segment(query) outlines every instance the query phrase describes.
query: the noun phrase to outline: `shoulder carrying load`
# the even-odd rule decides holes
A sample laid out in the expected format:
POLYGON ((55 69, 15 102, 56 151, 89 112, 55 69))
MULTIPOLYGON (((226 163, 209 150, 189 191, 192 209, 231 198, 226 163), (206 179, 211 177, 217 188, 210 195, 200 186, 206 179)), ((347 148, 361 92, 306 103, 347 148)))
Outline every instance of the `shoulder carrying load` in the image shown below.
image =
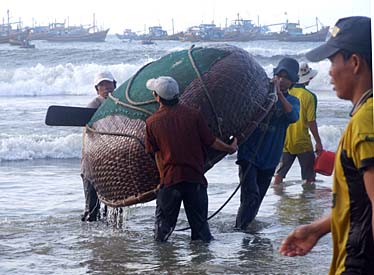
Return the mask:
MULTIPOLYGON (((144 152, 145 119, 158 109, 159 105, 155 101, 151 93, 145 86, 148 79, 163 75, 173 77, 178 82, 181 93, 180 102, 201 110, 214 134, 218 137, 227 142, 231 135, 237 137, 239 145, 247 138, 268 113, 276 100, 276 96, 265 72, 249 53, 237 47, 225 45, 221 46, 201 47, 171 53, 154 62, 148 64, 139 70, 135 75, 125 82, 105 101, 92 118, 87 128, 83 153, 86 160, 87 177, 92 179, 100 200, 111 207, 120 207, 153 200, 160 180, 155 161, 151 156, 144 152)), ((209 169, 226 155, 208 148, 206 156, 206 170, 209 169)))

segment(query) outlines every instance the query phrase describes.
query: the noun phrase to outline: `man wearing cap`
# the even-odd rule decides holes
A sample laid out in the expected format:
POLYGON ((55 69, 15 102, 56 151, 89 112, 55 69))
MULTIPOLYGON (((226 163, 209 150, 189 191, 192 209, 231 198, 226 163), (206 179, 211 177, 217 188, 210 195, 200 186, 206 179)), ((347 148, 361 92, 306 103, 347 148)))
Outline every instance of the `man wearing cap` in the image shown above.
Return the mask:
POLYGON ((323 149, 317 126, 316 119, 317 99, 316 95, 306 88, 310 81, 312 79, 317 75, 317 71, 310 68, 307 63, 301 63, 299 73, 299 82, 293 86, 289 93, 299 99, 300 103, 300 115, 299 120, 295 123, 290 125, 287 129, 285 142, 281 159, 276 171, 276 175, 274 180, 274 184, 280 184, 286 176, 296 157, 297 157, 300 164, 302 179, 307 186, 315 183, 315 173, 313 169, 315 159, 315 155, 313 150, 313 146, 309 132, 310 130, 316 142, 315 150, 317 155, 321 153, 323 149))
MULTIPOLYGON (((92 179, 88 178, 86 172, 89 168, 86 163, 84 157, 84 153, 82 150, 81 169, 81 175, 83 182, 84 191, 85 199, 85 209, 83 214, 81 218, 82 221, 95 221, 100 218, 100 202, 97 195, 92 183, 92 179)), ((97 74, 94 79, 94 86, 98 95, 86 106, 89 108, 98 108, 104 101, 108 96, 109 93, 113 92, 116 87, 116 82, 112 74, 108 71, 104 71, 97 74)))
POLYGON ((230 145, 221 141, 213 135, 202 115, 199 111, 179 103, 179 88, 177 82, 170 76, 161 76, 155 79, 148 80, 146 84, 147 88, 152 91, 160 107, 157 111, 146 120, 146 131, 145 144, 146 152, 155 154, 156 163, 160 174, 160 188, 157 194, 156 206, 155 241, 165 242, 175 228, 182 200, 191 229, 191 239, 209 242, 212 238, 207 220, 208 206, 207 181, 204 175, 204 147, 209 147, 232 154, 237 150, 237 142, 236 137, 230 145))
POLYGON ((257 214, 263 199, 267 191, 282 153, 287 127, 298 120, 299 116, 299 100, 288 93, 289 89, 298 81, 299 64, 295 59, 286 57, 281 60, 276 68, 274 68, 274 74, 273 83, 277 91, 278 100, 272 109, 264 120, 240 147, 238 151, 237 162, 239 166, 239 175, 241 186, 240 206, 237 215, 235 228, 241 230, 246 230, 249 224, 253 221, 257 214))
POLYGON ((331 63, 330 69, 331 83, 339 98, 349 100, 354 104, 350 114, 351 118, 340 140, 336 154, 334 170, 332 209, 329 215, 309 224, 300 226, 290 233, 282 243, 279 250, 285 256, 301 256, 306 254, 315 246, 319 239, 328 233, 332 232, 333 248, 333 255, 329 274, 374 274, 374 220, 373 216, 374 200, 374 136, 373 107, 371 23, 371 18, 355 16, 339 19, 332 30, 331 36, 326 43, 307 53, 306 57, 311 61, 315 62, 328 58, 331 63))

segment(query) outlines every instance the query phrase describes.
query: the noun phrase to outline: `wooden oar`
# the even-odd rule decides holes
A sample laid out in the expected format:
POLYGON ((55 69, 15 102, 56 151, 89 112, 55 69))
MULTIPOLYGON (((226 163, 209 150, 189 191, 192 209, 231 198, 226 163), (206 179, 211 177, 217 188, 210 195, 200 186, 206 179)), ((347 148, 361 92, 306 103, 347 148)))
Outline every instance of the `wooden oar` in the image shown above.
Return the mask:
POLYGON ((97 109, 95 108, 76 107, 68 106, 59 106, 53 105, 48 108, 45 121, 46 125, 53 126, 85 126, 90 120, 93 115, 97 109))

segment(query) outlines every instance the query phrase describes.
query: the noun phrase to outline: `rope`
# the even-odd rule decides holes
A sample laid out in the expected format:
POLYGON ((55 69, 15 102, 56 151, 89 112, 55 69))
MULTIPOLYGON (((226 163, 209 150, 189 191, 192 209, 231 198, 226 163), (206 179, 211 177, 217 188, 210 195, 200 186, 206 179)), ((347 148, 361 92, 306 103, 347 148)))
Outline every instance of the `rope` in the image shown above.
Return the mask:
POLYGON ((150 62, 139 69, 130 79, 125 91, 125 96, 128 102, 133 105, 135 106, 144 105, 152 103, 155 103, 156 101, 157 100, 153 99, 141 102, 136 102, 130 99, 129 92, 132 85, 132 83, 136 76, 146 67, 153 63, 154 62, 150 62))
MULTIPOLYGON (((274 111, 270 110, 267 118, 265 123, 264 124, 265 127, 255 150, 252 156, 253 161, 255 157, 260 146, 261 146, 264 139, 265 134, 268 128, 270 120, 274 113, 274 111)), ((216 215, 224 208, 237 192, 241 186, 241 182, 240 181, 238 185, 236 188, 226 201, 210 216, 207 219, 207 221, 214 217, 216 215)), ((243 178, 246 176, 249 170, 250 165, 253 163, 249 162, 249 164, 245 172, 244 173, 243 178)), ((274 95, 276 96, 271 98, 271 102, 274 104, 275 103, 277 99, 276 94, 274 95)), ((185 227, 185 228, 174 230, 177 231, 184 231, 190 229, 190 227, 185 227)))
POLYGON ((145 105, 149 104, 154 103, 157 101, 154 99, 138 102, 132 100, 129 95, 130 90, 132 86, 132 84, 134 80, 142 70, 154 62, 150 62, 142 67, 130 78, 125 91, 125 97, 129 104, 122 101, 118 98, 115 97, 111 94, 109 94, 109 98, 113 100, 116 105, 120 105, 124 107, 145 113, 149 115, 152 115, 153 113, 143 108, 137 106, 145 105))
POLYGON ((91 132, 94 133, 103 135, 107 135, 120 136, 132 138, 139 142, 140 145, 144 148, 145 148, 145 146, 142 140, 137 137, 136 136, 122 133, 116 133, 101 131, 97 131, 96 129, 92 128, 87 125, 86 124, 86 129, 91 132))
POLYGON ((217 114, 213 101, 207 88, 201 76, 201 72, 200 71, 196 65, 195 61, 192 55, 192 50, 194 46, 193 44, 189 49, 188 51, 188 55, 192 66, 196 73, 198 77, 201 82, 202 86, 210 104, 215 117, 215 118, 218 128, 220 136, 221 137, 223 136, 221 126, 220 119, 217 114))
MULTIPOLYGON (((234 191, 224 203, 210 216, 207 218, 207 222, 209 220, 219 213, 228 203, 236 193, 239 189, 241 185, 241 182, 239 182, 239 183, 235 190, 234 191)), ((190 229, 190 227, 185 227, 185 228, 174 230, 177 231, 184 231, 190 229)))
POLYGON ((143 108, 142 108, 128 104, 124 102, 120 101, 120 99, 115 97, 111 94, 109 94, 108 97, 113 100, 116 105, 118 105, 118 104, 125 107, 139 111, 145 113, 149 115, 152 115, 153 113, 143 108))

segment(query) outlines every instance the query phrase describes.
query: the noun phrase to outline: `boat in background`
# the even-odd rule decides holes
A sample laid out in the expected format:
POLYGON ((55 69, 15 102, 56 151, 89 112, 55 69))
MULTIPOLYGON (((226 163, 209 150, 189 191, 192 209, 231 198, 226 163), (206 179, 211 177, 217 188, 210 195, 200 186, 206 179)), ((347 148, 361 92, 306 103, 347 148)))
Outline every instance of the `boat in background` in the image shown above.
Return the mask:
POLYGON ((45 40, 49 41, 50 42, 104 42, 109 31, 109 28, 105 30, 99 31, 95 30, 91 33, 90 30, 95 27, 93 27, 86 29, 82 27, 71 28, 70 26, 70 29, 66 29, 62 32, 55 33, 48 36, 45 40))
POLYGON ((104 42, 109 31, 109 28, 104 30, 99 30, 96 24, 95 18, 95 14, 93 14, 93 23, 91 27, 77 26, 69 26, 65 27, 65 23, 56 23, 50 24, 50 28, 49 35, 44 39, 50 42, 104 42))
POLYGON ((123 34, 120 34, 116 33, 116 37, 121 40, 127 40, 131 41, 132 40, 137 39, 137 34, 130 29, 125 29, 123 32, 123 34))
POLYGON ((299 23, 288 23, 288 20, 286 23, 283 27, 281 32, 279 34, 278 40, 280 41, 293 42, 321 42, 325 41, 327 35, 329 30, 329 26, 325 26, 320 22, 318 18, 316 18, 316 24, 308 27, 304 28, 304 30, 308 28, 315 27, 316 27, 316 31, 315 32, 307 33, 303 33, 303 29, 299 26, 299 23))
POLYGON ((30 29, 25 29, 25 30, 9 38, 9 44, 13 46, 19 46, 22 48, 35 48, 35 46, 34 44, 30 44, 29 33, 30 35, 30 29))

